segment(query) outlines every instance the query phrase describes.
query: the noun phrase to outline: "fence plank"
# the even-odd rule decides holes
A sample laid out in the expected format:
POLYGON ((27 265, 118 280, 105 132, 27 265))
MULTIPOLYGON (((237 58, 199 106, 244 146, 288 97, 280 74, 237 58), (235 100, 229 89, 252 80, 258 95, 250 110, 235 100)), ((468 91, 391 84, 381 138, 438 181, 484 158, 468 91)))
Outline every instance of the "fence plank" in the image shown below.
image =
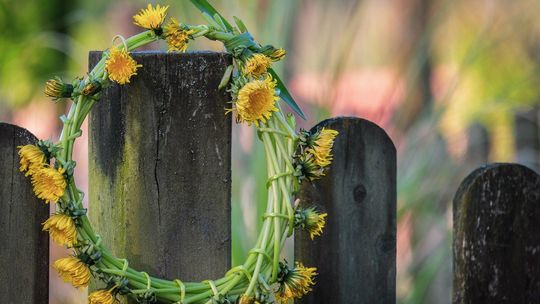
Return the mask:
POLYGON ((395 303, 396 213, 396 152, 393 143, 384 131, 376 125, 366 120, 354 118, 337 118, 324 121, 313 128, 324 127, 335 129, 340 132, 334 144, 334 160, 327 176, 311 184, 303 185, 300 195, 303 205, 312 203, 328 213, 327 225, 322 236, 312 241, 306 232, 297 232, 295 236, 295 252, 296 260, 318 268, 317 287, 298 303, 395 303))
MULTIPOLYGON (((229 100, 227 92, 217 90, 218 85, 231 58, 223 53, 203 52, 181 54, 160 52, 134 52, 133 58, 143 66, 128 86, 115 85, 107 89, 91 114, 89 128, 90 216, 103 240, 117 256, 127 258, 132 266, 156 276, 193 281, 222 276, 229 267, 231 258, 230 233, 231 116, 223 114, 229 100)), ((102 54, 93 51, 90 55, 90 66, 96 65, 102 54)))
POLYGON ((49 215, 49 208, 33 194, 30 182, 19 170, 19 159, 16 147, 37 142, 35 136, 25 129, 5 123, 0 123, 0 176, 0 244, 0 303, 47 303, 49 293, 48 289, 49 277, 49 249, 48 234, 41 231, 41 223, 45 221, 49 215))
POLYGON ((540 303, 540 176, 529 168, 516 164, 493 164, 475 170, 461 184, 454 199, 454 284, 453 303, 540 303))

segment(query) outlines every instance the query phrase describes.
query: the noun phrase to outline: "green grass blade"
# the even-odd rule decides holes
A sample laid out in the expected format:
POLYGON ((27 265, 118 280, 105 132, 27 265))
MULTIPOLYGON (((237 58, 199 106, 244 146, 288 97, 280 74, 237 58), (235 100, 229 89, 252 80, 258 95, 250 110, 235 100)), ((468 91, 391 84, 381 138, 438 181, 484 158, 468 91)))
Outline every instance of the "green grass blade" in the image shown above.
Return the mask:
POLYGON ((213 6, 205 0, 190 0, 194 6, 195 5, 202 13, 205 13, 209 15, 209 16, 213 16, 218 15, 222 20, 228 31, 233 31, 233 28, 213 6))
POLYGON ((243 22, 242 20, 235 16, 233 16, 233 18, 237 26, 240 31, 240 32, 245 33, 243 32, 248 32, 247 28, 243 22))
POLYGON ((202 12, 202 15, 205 20, 206 20, 209 25, 216 28, 216 29, 220 29, 221 27, 210 15, 205 12, 202 12))
POLYGON ((305 115, 301 109, 296 103, 288 91, 284 84, 279 77, 275 72, 273 69, 268 70, 271 75, 273 79, 275 79, 277 83, 277 87, 280 91, 280 96, 298 115, 305 120, 306 120, 306 116, 305 115))

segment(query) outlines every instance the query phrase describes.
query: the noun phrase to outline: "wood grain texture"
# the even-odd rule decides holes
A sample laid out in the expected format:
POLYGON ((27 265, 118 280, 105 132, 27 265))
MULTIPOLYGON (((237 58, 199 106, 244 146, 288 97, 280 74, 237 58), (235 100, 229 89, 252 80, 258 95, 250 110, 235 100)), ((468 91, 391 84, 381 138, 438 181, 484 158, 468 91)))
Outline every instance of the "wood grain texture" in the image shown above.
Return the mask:
MULTIPOLYGON (((224 115, 229 97, 225 91, 218 89, 218 85, 231 58, 223 53, 202 52, 193 53, 135 52, 132 57, 143 66, 126 86, 114 85, 105 90, 100 101, 92 111, 90 119, 89 164, 90 169, 89 212, 92 223, 116 256, 129 259, 130 266, 156 276, 171 279, 178 278, 185 281, 196 281, 221 277, 230 267, 231 254, 230 235, 231 141, 231 115, 224 115)), ((90 55, 90 66, 96 65, 102 54, 93 51, 90 55)))
POLYGON ((454 284, 453 303, 540 303, 540 176, 530 169, 519 164, 493 164, 476 169, 461 184, 454 199, 454 238, 453 242, 454 268, 454 284))
POLYGON ((0 303, 48 303, 49 287, 49 243, 48 234, 41 231, 41 225, 49 216, 49 207, 34 195, 29 178, 19 171, 19 158, 16 146, 36 143, 37 139, 27 130, 10 124, 0 123, 0 177, 0 244, 0 303))
POLYGON ((396 247, 396 150, 391 140, 383 130, 371 122, 356 118, 337 118, 324 121, 313 128, 326 127, 340 131, 334 145, 334 160, 327 176, 311 184, 304 184, 300 194, 303 204, 308 206, 313 204, 323 211, 328 213, 327 224, 322 236, 312 241, 307 232, 297 231, 295 237, 295 259, 309 266, 317 267, 319 275, 315 278, 317 283, 313 291, 300 300, 299 303, 395 303, 396 247))

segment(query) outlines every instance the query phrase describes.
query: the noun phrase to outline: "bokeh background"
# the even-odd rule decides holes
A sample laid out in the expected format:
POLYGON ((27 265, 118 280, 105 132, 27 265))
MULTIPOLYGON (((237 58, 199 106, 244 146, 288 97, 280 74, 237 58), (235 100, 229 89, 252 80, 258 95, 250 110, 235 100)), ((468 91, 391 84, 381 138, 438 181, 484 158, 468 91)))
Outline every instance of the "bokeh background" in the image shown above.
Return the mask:
MULTIPOLYGON (((243 19, 257 40, 287 48, 288 55, 285 61, 277 64, 292 93, 309 117, 301 126, 307 129, 324 118, 342 115, 362 117, 376 122, 389 133, 398 150, 398 303, 451 303, 451 200, 461 180, 475 168, 487 162, 520 162, 538 170, 540 161, 539 109, 540 105, 540 2, 536 0, 302 0, 211 0, 228 19, 235 15, 243 19)), ((0 0, 0 120, 25 127, 40 138, 58 138, 60 121, 56 118, 66 110, 65 102, 53 103, 42 94, 45 80, 57 75, 69 80, 86 73, 88 50, 106 49, 115 34, 128 36, 141 31, 132 24, 131 16, 147 3, 141 1, 71 0, 0 0)), ((266 195, 263 153, 252 128, 235 125, 233 137, 233 264, 239 264, 254 240, 266 195)), ((51 276, 51 303, 85 303, 86 290, 77 290, 59 281, 53 270, 51 276)), ((186 23, 202 23, 203 19, 187 0, 163 1, 159 4, 170 5, 169 14, 186 23)), ((78 183, 86 188, 87 144, 84 138, 77 145, 78 183)), ((190 49, 222 50, 220 44, 202 40, 191 44, 190 49)), ((51 243, 51 261, 67 253, 51 243)), ((156 43, 149 48, 163 49, 165 45, 156 43)))

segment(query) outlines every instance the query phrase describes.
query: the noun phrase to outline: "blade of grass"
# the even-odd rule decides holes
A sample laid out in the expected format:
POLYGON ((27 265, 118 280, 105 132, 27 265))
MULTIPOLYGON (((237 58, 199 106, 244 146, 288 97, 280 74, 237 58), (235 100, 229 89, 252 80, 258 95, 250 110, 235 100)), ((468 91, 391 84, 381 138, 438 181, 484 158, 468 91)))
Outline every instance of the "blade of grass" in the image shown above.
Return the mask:
POLYGON ((226 20, 208 1, 204 0, 189 0, 203 13, 205 13, 211 16, 215 16, 216 15, 220 17, 228 31, 233 31, 233 27, 226 20))
POLYGON ((284 84, 279 77, 275 72, 273 69, 268 70, 271 76, 275 79, 277 83, 277 87, 280 91, 279 95, 299 116, 305 120, 306 120, 306 116, 305 115, 301 109, 296 103, 288 91, 284 84))

